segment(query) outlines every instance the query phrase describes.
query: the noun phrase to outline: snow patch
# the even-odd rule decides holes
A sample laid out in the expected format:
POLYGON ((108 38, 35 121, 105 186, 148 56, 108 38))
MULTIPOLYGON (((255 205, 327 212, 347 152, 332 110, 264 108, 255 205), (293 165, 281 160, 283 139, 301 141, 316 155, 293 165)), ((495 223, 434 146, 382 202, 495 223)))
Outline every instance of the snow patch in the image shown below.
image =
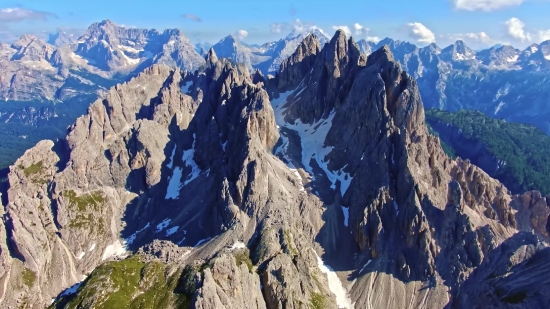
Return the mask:
POLYGON ((238 249, 242 249, 246 248, 246 245, 242 242, 236 242, 228 249, 233 250, 238 249))
POLYGON ((75 293, 76 293, 78 289, 82 284, 87 277, 85 276, 83 276, 82 281, 78 283, 77 283, 72 286, 68 288, 60 294, 59 295, 58 297, 53 299, 52 303, 56 301, 59 298, 74 294, 75 293))
POLYGON ((169 182, 165 199, 177 199, 179 196, 179 191, 181 187, 181 184, 182 170, 180 167, 176 167, 173 172, 173 176, 169 178, 169 182))
POLYGON ((174 145, 173 151, 172 151, 169 163, 168 162, 167 167, 171 169, 173 165, 173 161, 175 153, 177 147, 178 146, 174 145))
MULTIPOLYGON (((285 160, 291 172, 293 172, 297 177, 299 181, 300 191, 305 192, 305 189, 303 185, 303 179, 302 177, 291 161, 287 154, 288 152, 289 139, 281 132, 280 133, 280 137, 282 141, 282 144, 275 150, 275 154, 277 155, 281 155, 285 160)), ((277 128, 280 129, 279 125, 277 128)))
POLYGON ((325 161, 326 156, 332 151, 333 147, 328 147, 324 145, 327 135, 332 125, 332 121, 334 117, 334 110, 327 119, 322 119, 317 122, 310 125, 302 123, 298 118, 293 125, 284 121, 284 116, 285 112, 284 107, 288 98, 292 93, 292 91, 280 94, 279 98, 272 101, 272 105, 275 112, 276 123, 280 126, 296 131, 300 137, 302 152, 302 163, 308 173, 314 177, 313 169, 310 164, 311 159, 316 161, 319 167, 321 167, 332 184, 330 188, 335 189, 337 181, 340 181, 340 190, 342 197, 347 190, 353 177, 347 173, 343 171, 345 167, 337 171, 332 171, 328 169, 328 161, 325 161))
POLYGON ((148 228, 149 228, 150 224, 151 223, 147 223, 143 228, 137 231, 130 236, 126 239, 125 240, 127 245, 128 245, 132 244, 135 240, 137 236, 137 234, 143 231, 148 228))
POLYGON ((497 115, 497 114, 501 108, 505 105, 505 103, 501 101, 496 108, 494 114, 497 115))
POLYGON ((96 246, 95 242, 94 244, 92 244, 88 251, 90 252, 94 250, 96 246))
POLYGON ((175 226, 171 228, 166 231, 166 236, 170 236, 177 232, 179 228, 179 226, 175 226))
POLYGON ((140 61, 139 57, 138 59, 134 59, 129 57, 123 52, 121 52, 122 55, 125 59, 130 65, 135 65, 139 63, 140 61))
POLYGON ((194 160, 193 157, 194 157, 196 138, 196 134, 193 134, 193 141, 192 148, 188 150, 184 151, 182 159, 184 163, 185 161, 186 166, 190 167, 191 168, 191 172, 187 177, 187 178, 184 183, 183 186, 187 185, 189 183, 199 176, 202 171, 198 166, 194 160))
POLYGON ((348 295, 346 290, 343 286, 342 283, 336 273, 330 267, 325 264, 314 250, 318 262, 318 266, 322 273, 326 274, 328 280, 329 286, 330 291, 336 296, 336 300, 338 308, 342 308, 351 309, 355 307, 348 295))
POLYGON ((156 226, 157 230, 156 229, 156 233, 158 233, 162 231, 171 223, 171 219, 167 218, 160 223, 156 226))
POLYGON ((344 216, 344 224, 347 228, 349 225, 349 208, 342 206, 341 206, 344 216))
POLYGON ((520 55, 517 55, 510 57, 505 60, 510 63, 515 62, 518 60, 519 56, 520 55))
POLYGON ((180 88, 181 92, 185 94, 189 93, 190 87, 192 86, 193 82, 189 81, 187 82, 180 88))
MULTIPOLYGON (((142 49, 138 50, 132 47, 122 45, 118 45, 118 48, 124 51, 127 51, 132 53, 136 53, 136 54, 144 50, 142 49)), ((131 43, 133 43, 132 41, 131 43)))
POLYGON ((373 260, 369 260, 361 269, 359 272, 360 274, 372 261, 373 260))
POLYGON ((145 51, 142 56, 148 58, 153 58, 154 56, 154 54, 153 53, 149 51, 145 51))
POLYGON ((210 237, 203 239, 198 242, 194 247, 197 247, 206 242, 210 240, 212 238, 210 237))
POLYGON ((76 258, 79 260, 80 260, 85 256, 85 252, 81 252, 76 258))
POLYGON ((116 241, 116 242, 111 245, 107 246, 103 254, 102 259, 103 260, 105 260, 113 256, 120 257, 124 257, 127 251, 126 250, 126 246, 119 240, 116 241))

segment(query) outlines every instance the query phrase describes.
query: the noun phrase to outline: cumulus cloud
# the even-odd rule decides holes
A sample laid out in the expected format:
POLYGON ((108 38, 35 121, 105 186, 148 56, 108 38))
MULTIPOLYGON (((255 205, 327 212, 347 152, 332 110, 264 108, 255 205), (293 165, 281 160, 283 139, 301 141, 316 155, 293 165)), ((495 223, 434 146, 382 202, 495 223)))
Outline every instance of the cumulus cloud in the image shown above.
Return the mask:
POLYGON ((289 35, 295 37, 312 30, 317 30, 324 35, 327 36, 327 35, 323 30, 312 23, 306 22, 301 21, 299 18, 289 23, 283 22, 276 22, 270 24, 270 32, 279 34, 284 33, 293 32, 289 35))
POLYGON ((244 40, 248 35, 249 33, 245 30, 238 30, 235 34, 240 40, 244 40))
POLYGON ((355 35, 360 37, 364 37, 366 41, 377 43, 381 40, 378 36, 373 36, 367 35, 370 33, 371 29, 367 28, 362 25, 358 23, 354 23, 353 27, 355 31, 355 35))
POLYGON ((414 23, 407 23, 406 26, 408 33, 409 37, 410 37, 414 40, 419 43, 425 43, 427 44, 432 43, 436 41, 435 34, 429 29, 421 23, 417 22, 412 22, 414 23))
POLYGON ((506 35, 510 38, 521 41, 522 42, 531 41, 531 35, 529 32, 525 31, 525 25, 520 19, 513 17, 512 17, 503 24, 506 26, 506 35))
POLYGON ((184 14, 182 14, 181 17, 185 18, 183 19, 187 19, 197 22, 202 22, 202 19, 198 16, 194 14, 188 13, 184 14))
POLYGON ((367 36, 366 39, 366 41, 377 43, 382 40, 381 39, 381 38, 377 36, 367 36))
POLYGON ((358 23, 356 23, 354 24, 355 34, 358 35, 362 35, 366 34, 371 30, 368 28, 366 28, 358 23))
POLYGON ((548 30, 543 30, 538 32, 538 36, 540 41, 543 41, 550 40, 550 29, 548 30))
POLYGON ((39 11, 30 9, 15 7, 17 8, 0 8, 0 22, 19 22, 25 20, 41 20, 45 21, 51 18, 59 18, 56 14, 49 12, 39 11))
POLYGON ((347 26, 334 26, 332 27, 334 31, 338 30, 342 30, 345 33, 347 37, 350 37, 351 35, 351 31, 349 27, 347 26))
POLYGON ((494 40, 489 37, 485 32, 480 32, 478 33, 468 33, 464 34, 465 37, 471 40, 481 43, 490 44, 494 42, 494 40))
POLYGON ((502 8, 520 5, 527 0, 451 0, 455 8, 459 10, 478 11, 490 11, 497 10, 502 8))
POLYGON ((444 39, 456 41, 457 40, 461 40, 479 43, 486 44, 492 44, 496 43, 496 41, 492 39, 489 35, 484 32, 480 32, 478 33, 463 33, 457 34, 443 35, 439 36, 444 39))

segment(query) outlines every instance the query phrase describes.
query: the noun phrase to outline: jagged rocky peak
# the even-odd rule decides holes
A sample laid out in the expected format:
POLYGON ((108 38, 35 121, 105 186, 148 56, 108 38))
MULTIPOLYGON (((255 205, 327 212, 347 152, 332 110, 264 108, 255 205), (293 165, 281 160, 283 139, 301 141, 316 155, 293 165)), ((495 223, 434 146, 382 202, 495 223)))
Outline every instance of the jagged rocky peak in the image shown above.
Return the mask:
MULTIPOLYGON (((429 134, 424 121, 424 110, 416 81, 402 69, 387 45, 368 56, 367 62, 350 62, 342 92, 320 108, 314 97, 309 96, 308 89, 318 83, 323 83, 326 76, 317 79, 306 77, 296 90, 281 94, 282 99, 277 99, 276 114, 281 115, 278 123, 292 150, 293 135, 299 136, 302 152, 301 160, 292 160, 292 154, 284 153, 294 166, 301 166, 314 177, 309 185, 326 200, 349 209, 347 221, 359 251, 355 264, 363 265, 350 292, 357 306, 402 307, 396 304, 397 299, 407 299, 417 303, 422 307, 443 307, 447 304, 468 302, 458 291, 466 288, 464 280, 476 272, 487 276, 495 262, 484 258, 500 250, 510 257, 523 250, 516 246, 507 247, 507 240, 519 230, 534 231, 542 240, 546 237, 543 226, 547 222, 546 199, 532 195, 520 202, 500 183, 466 160, 452 160, 442 151, 438 138, 429 134), (432 288, 419 294, 411 286, 427 284, 432 288), (371 300, 366 295, 387 293, 388 299, 371 300), (311 116, 327 107, 319 119, 311 116), (533 220, 533 213, 541 213, 540 220, 533 220), (390 291, 380 287, 397 286, 390 291), (323 180, 321 170, 329 179, 323 180), (313 136, 321 142, 313 142, 313 136)), ((325 53, 332 55, 333 48, 345 45, 340 33, 318 54, 311 75, 315 77, 316 67, 325 53)), ((521 263, 529 260, 531 256, 524 256, 512 263, 521 263)), ((534 238, 532 245, 540 250, 541 243, 534 238)))
MULTIPOLYGON (((280 138, 268 94, 260 85, 255 85, 247 69, 224 60, 215 61, 215 54, 211 52, 206 70, 193 75, 187 75, 160 65, 153 66, 129 82, 112 88, 104 99, 91 104, 88 114, 78 119, 70 129, 66 146, 55 150, 52 142, 41 143, 27 153, 11 171, 9 178, 13 183, 8 193, 6 232, 12 247, 9 252, 2 237, 2 263, 4 271, 0 273, 8 288, 1 296, 9 307, 24 298, 29 303, 49 305, 51 299, 86 275, 90 275, 89 284, 99 280, 109 285, 114 283, 100 272, 88 273, 104 261, 126 256, 128 251, 150 244, 153 251, 148 257, 165 256, 169 262, 192 266, 207 260, 211 268, 201 268, 197 278, 200 288, 188 291, 197 295, 194 305, 215 308, 220 304, 248 304, 251 300, 228 286, 238 286, 241 291, 256 290, 254 306, 266 308, 259 286, 261 281, 272 305, 283 301, 308 303, 314 292, 327 298, 326 305, 333 305, 327 280, 319 269, 309 269, 317 263, 314 253, 312 226, 302 230, 295 227, 311 224, 301 219, 300 208, 315 203, 301 195, 295 175, 270 152, 280 138), (268 269, 262 277, 240 264, 249 261, 268 269), (283 280, 273 275, 271 269, 301 275, 283 280), (28 276, 34 278, 21 288, 18 284, 28 276), (46 278, 56 278, 57 285, 51 285, 46 278), (298 257, 289 255, 297 250, 303 253, 298 257), (225 278, 228 271, 237 277, 225 278), (168 242, 157 245, 159 239, 168 242)), ((95 295, 89 301, 99 305, 106 300, 95 295)))
POLYGON ((521 51, 509 45, 504 45, 497 47, 492 47, 489 49, 484 50, 477 53, 477 59, 481 60, 483 64, 490 66, 499 66, 512 64, 517 62, 519 58, 521 51))
POLYGON ((297 86, 312 67, 314 63, 316 56, 321 50, 320 42, 315 34, 309 34, 299 45, 293 54, 281 64, 278 76, 278 85, 279 91, 284 92, 295 89, 297 86))
POLYGON ((214 49, 214 48, 211 47, 205 57, 206 63, 212 65, 218 62, 218 58, 216 53, 214 49))
POLYGON ((310 56, 305 58, 300 62, 296 62, 287 68, 281 66, 279 85, 279 92, 285 92, 292 91, 295 86, 301 95, 292 96, 291 100, 295 103, 285 116, 295 119, 299 119, 305 123, 313 123, 328 115, 334 106, 341 104, 345 93, 349 90, 353 77, 366 62, 366 56, 360 52, 359 47, 352 38, 347 39, 344 31, 338 30, 330 42, 325 45, 319 53, 315 51, 316 45, 314 41, 312 45, 302 45, 291 58, 295 61, 303 54, 301 48, 305 46, 309 48, 305 54, 310 56), (304 102, 303 105, 297 102, 304 102))
POLYGON ((43 41, 35 36, 31 35, 23 35, 20 39, 11 45, 11 47, 17 50, 13 55, 10 60, 33 61, 42 61, 40 60, 48 61, 50 60, 55 50, 55 47, 43 41))
POLYGON ((453 60, 471 60, 476 58, 476 53, 471 49, 461 40, 457 40, 454 44, 452 44, 445 48, 441 51, 441 55, 442 59, 450 61, 453 60))

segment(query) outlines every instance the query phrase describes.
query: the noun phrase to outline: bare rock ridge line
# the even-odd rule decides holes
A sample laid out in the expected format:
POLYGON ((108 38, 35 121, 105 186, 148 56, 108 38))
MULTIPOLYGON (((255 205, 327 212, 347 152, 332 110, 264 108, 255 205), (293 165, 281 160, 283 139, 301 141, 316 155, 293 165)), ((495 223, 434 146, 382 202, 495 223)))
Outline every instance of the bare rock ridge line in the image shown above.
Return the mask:
POLYGON ((16 42, 10 45, 2 43, 0 47, 1 66, 4 72, 4 77, 0 83, 0 94, 3 100, 25 101, 63 101, 76 100, 84 93, 97 97, 112 84, 108 80, 122 81, 127 76, 134 76, 152 64, 164 64, 184 70, 194 71, 204 64, 204 60, 194 49, 189 40, 181 30, 169 29, 161 33, 155 30, 125 28, 106 20, 99 23, 92 24, 82 36, 65 44, 58 46, 51 45, 32 35, 24 35, 16 42))
POLYGON ((205 55, 204 66, 192 73, 154 64, 128 82, 113 87, 68 129, 66 149, 55 148, 52 141, 41 141, 10 167, 7 203, 0 211, 0 304, 8 308, 27 303, 56 308, 106 307, 123 292, 128 306, 215 308, 403 308, 534 307, 550 303, 550 282, 538 272, 549 264, 548 234, 550 202, 537 191, 513 197, 503 185, 466 160, 447 158, 437 138, 429 134, 424 123, 424 109, 416 80, 402 69, 387 45, 366 56, 355 41, 339 30, 323 48, 316 34, 308 35, 287 60, 283 61, 276 77, 250 72, 248 63, 237 63, 218 56, 213 48, 205 55), (117 266, 127 270, 114 279, 109 275, 117 266), (143 273, 138 282, 126 276, 135 270, 143 273), (121 280, 129 282, 130 293, 117 284, 121 280), (99 281, 107 293, 94 292, 99 281), (142 298, 152 291, 166 296, 142 298))

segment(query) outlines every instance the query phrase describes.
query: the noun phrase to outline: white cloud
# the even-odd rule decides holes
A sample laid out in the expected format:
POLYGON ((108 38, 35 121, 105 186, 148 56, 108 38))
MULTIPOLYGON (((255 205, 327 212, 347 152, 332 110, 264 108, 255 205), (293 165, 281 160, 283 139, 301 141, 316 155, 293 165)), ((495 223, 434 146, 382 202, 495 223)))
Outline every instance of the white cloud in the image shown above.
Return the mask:
POLYGON ((197 22, 202 22, 202 19, 198 16, 194 14, 188 13, 181 15, 181 17, 185 18, 183 19, 187 19, 197 22))
POLYGON ((477 33, 467 33, 463 36, 471 40, 481 43, 490 44, 494 42, 494 40, 489 37, 485 32, 481 32, 477 33))
POLYGON ((435 34, 429 29, 421 23, 417 22, 412 22, 414 23, 410 23, 406 24, 407 29, 408 31, 408 35, 417 42, 420 43, 425 43, 427 44, 432 43, 436 41, 435 34))
POLYGON ((245 30, 239 30, 236 32, 236 36, 241 40, 244 40, 248 35, 249 33, 245 30))
POLYGON ((512 17, 503 24, 506 26, 506 35, 511 38, 522 42, 531 41, 531 35, 530 33, 525 31, 525 24, 520 20, 518 18, 512 17))
POLYGON ((375 42, 373 43, 377 43, 382 40, 379 37, 375 36, 367 36, 366 39, 366 41, 375 42))
POLYGON ((540 41, 543 41, 550 40, 550 29, 548 30, 543 30, 538 32, 538 36, 540 41))
POLYGON ((279 33, 283 31, 287 31, 292 29, 290 36, 295 37, 308 31, 317 30, 324 35, 327 36, 327 35, 323 30, 312 23, 307 22, 303 22, 299 19, 295 19, 291 24, 283 23, 273 23, 270 25, 272 33, 279 33))
POLYGON ((451 40, 455 41, 458 40, 470 41, 478 43, 491 44, 495 42, 492 38, 491 38, 484 32, 481 32, 477 33, 466 33, 462 34, 462 33, 458 34, 440 35, 439 37, 444 39, 451 40))
POLYGON ((370 29, 368 28, 366 28, 358 23, 356 23, 354 24, 355 34, 357 35, 361 35, 366 34, 370 32, 370 29))
POLYGON ((438 41, 444 45, 449 43, 453 43, 458 40, 462 40, 466 42, 467 45, 471 45, 474 48, 479 48, 484 47, 491 46, 499 42, 490 37, 487 33, 483 32, 479 32, 477 33, 467 33, 449 34, 437 35, 438 41))
POLYGON ((46 21, 49 18, 58 18, 56 14, 48 12, 38 11, 30 9, 15 7, 17 8, 4 8, 0 9, 0 22, 17 22, 25 20, 42 20, 46 21))
POLYGON ((455 8, 459 10, 478 11, 490 11, 497 10, 502 8, 520 5, 527 0, 451 0, 455 8))
POLYGON ((347 26, 332 26, 333 30, 341 30, 345 33, 347 37, 350 37, 351 35, 351 31, 349 27, 347 26))

